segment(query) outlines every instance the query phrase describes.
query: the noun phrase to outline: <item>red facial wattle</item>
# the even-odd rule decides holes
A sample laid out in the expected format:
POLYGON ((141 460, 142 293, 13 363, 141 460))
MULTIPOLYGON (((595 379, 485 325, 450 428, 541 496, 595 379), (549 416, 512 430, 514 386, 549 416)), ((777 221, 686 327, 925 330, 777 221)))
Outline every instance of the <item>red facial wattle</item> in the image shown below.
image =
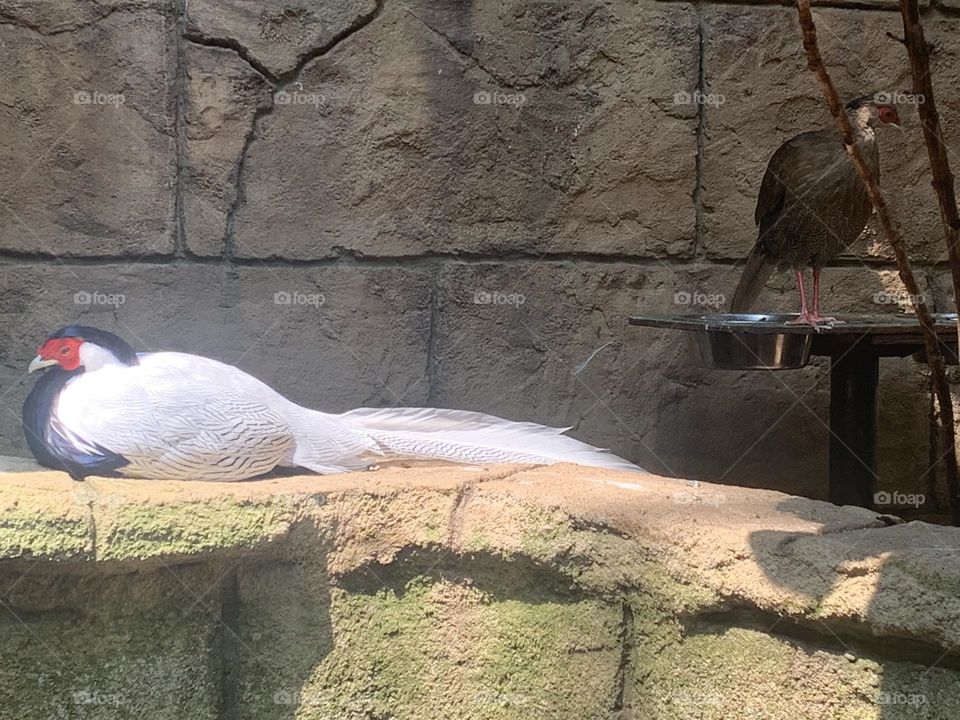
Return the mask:
POLYGON ((53 338, 46 341, 38 350, 38 355, 45 360, 54 360, 65 370, 69 371, 76 370, 80 365, 80 347, 84 342, 81 338, 66 337, 64 338, 53 338))
POLYGON ((888 105, 878 106, 879 117, 881 121, 888 124, 899 125, 900 121, 895 107, 888 105))

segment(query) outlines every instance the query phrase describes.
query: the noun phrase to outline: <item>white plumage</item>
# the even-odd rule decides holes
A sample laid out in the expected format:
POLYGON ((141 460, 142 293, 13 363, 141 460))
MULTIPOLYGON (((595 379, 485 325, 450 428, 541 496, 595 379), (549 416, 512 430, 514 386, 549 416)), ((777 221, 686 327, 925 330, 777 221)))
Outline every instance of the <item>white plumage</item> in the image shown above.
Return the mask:
POLYGON ((278 466, 300 466, 319 473, 334 473, 361 469, 390 458, 429 458, 464 463, 538 463, 571 462, 623 470, 638 470, 637 466, 607 452, 561 434, 566 430, 507 420, 476 412, 421 408, 358 409, 339 414, 322 413, 296 405, 259 380, 232 366, 199 356, 170 352, 141 354, 137 365, 126 365, 101 348, 86 341, 80 351, 88 357, 84 371, 67 381, 53 404, 49 426, 79 451, 106 449, 128 461, 118 472, 133 477, 238 481, 263 474, 278 466))

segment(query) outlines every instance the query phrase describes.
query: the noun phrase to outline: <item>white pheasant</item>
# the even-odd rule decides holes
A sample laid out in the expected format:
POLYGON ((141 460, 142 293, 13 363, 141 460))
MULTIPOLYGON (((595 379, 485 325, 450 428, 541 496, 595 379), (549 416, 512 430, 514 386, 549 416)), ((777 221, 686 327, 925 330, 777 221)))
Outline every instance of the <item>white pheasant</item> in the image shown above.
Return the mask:
POLYGON ((278 467, 301 467, 319 473, 335 473, 364 469, 386 459, 413 458, 438 459, 462 463, 574 463, 636 472, 641 468, 608 452, 563 435, 564 429, 511 421, 476 412, 425 408, 359 409, 331 415, 299 406, 240 369, 205 357, 175 352, 138 353, 113 333, 74 324, 51 334, 28 369, 50 368, 36 384, 23 406, 23 424, 29 446, 40 464, 69 472, 77 480, 93 474, 164 479, 228 481, 257 477, 278 467))

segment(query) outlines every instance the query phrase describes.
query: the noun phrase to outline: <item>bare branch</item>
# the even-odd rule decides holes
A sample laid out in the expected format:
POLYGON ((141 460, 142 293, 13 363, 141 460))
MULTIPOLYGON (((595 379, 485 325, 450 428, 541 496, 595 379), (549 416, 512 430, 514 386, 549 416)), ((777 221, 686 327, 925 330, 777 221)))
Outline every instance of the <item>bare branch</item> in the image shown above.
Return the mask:
POLYGON ((917 0, 901 0, 900 5, 904 27, 905 43, 910 61, 913 80, 913 93, 918 99, 918 109, 933 176, 932 184, 937 197, 953 276, 955 299, 960 297, 960 222, 953 176, 950 168, 946 143, 941 127, 934 94, 929 62, 931 46, 926 42, 920 18, 917 0))
MULTIPOLYGON (((960 526, 960 483, 958 477, 952 400, 943 357, 934 327, 934 321, 920 291, 899 230, 887 207, 884 197, 875 178, 865 162, 844 107, 822 59, 818 46, 816 28, 810 8, 810 0, 798 0, 799 21, 803 36, 803 46, 807 57, 809 69, 813 71, 843 139, 845 150, 861 178, 876 212, 883 232, 895 255, 900 278, 912 298, 923 333, 928 363, 931 369, 935 391, 938 400, 943 428, 941 435, 941 446, 950 502, 952 523, 960 526)), ((916 0, 901 0, 908 3, 916 0)))
MULTIPOLYGON (((938 202, 951 270, 954 292, 954 308, 960 296, 960 223, 953 175, 950 168, 946 142, 941 127, 935 99, 929 60, 934 47, 925 40, 917 0, 900 0, 900 8, 904 31, 904 42, 910 62, 913 82, 913 94, 918 100, 918 110, 933 177, 932 183, 938 202)), ((960 316, 958 316, 958 343, 960 343, 960 316)))
POLYGON ((904 39, 899 37, 888 31, 885 33, 888 38, 893 40, 901 44, 901 45, 905 45, 906 43, 904 39))

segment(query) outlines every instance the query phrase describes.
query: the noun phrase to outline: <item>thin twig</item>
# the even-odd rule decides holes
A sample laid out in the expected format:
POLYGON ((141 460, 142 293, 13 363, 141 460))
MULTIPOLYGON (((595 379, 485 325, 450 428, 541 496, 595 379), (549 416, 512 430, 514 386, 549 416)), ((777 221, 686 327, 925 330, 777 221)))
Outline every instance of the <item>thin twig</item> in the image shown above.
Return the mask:
POLYGON ((893 40, 902 45, 906 44, 904 39, 899 37, 888 31, 885 33, 888 38, 893 40))
POLYGON ((950 500, 952 524, 960 525, 960 484, 958 478, 952 401, 943 358, 933 319, 918 286, 899 230, 887 207, 885 200, 871 171, 866 164, 843 105, 826 69, 818 47, 816 28, 810 8, 810 0, 798 0, 799 23, 803 34, 803 46, 807 56, 809 70, 813 71, 843 139, 845 150, 861 178, 876 212, 885 236, 895 255, 900 278, 912 298, 923 333, 928 363, 931 369, 942 421, 941 446, 950 500))

